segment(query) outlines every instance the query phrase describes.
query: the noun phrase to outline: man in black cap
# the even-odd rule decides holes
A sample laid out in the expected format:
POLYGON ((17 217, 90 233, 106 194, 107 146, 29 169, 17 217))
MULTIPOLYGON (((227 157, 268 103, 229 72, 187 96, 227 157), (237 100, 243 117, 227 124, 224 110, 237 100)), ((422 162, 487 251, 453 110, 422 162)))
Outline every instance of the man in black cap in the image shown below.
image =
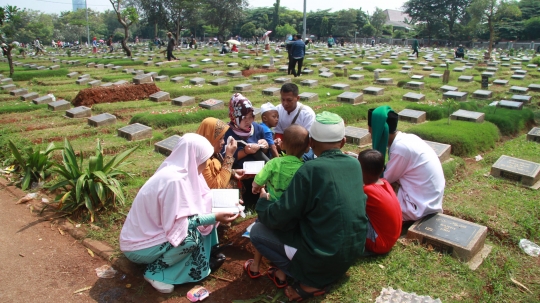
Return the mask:
POLYGON ((397 196, 401 206, 404 221, 415 221, 427 215, 442 211, 442 203, 445 185, 445 181, 442 166, 435 151, 418 136, 397 131, 398 115, 389 106, 381 106, 368 111, 368 122, 369 130, 372 136, 373 148, 380 151, 384 155, 388 146, 389 151, 384 176, 390 183, 398 186, 397 196))

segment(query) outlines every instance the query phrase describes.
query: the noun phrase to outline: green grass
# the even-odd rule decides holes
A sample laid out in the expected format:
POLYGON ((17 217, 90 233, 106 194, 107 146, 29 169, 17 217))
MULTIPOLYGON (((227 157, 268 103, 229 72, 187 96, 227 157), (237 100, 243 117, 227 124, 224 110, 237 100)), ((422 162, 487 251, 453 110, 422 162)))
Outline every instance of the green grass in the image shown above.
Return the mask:
POLYGON ((68 69, 62 68, 63 69, 51 70, 42 70, 22 71, 18 71, 14 73, 12 77, 13 81, 26 81, 31 80, 36 78, 51 77, 64 77, 69 73, 68 69))
POLYGON ((526 108, 522 110, 514 110, 501 108, 491 107, 485 107, 479 110, 485 113, 485 120, 494 123, 499 129, 503 135, 514 135, 524 130, 526 126, 529 126, 534 123, 534 115, 531 110, 526 108))
POLYGON ((47 104, 34 105, 33 103, 18 103, 20 104, 8 105, 0 105, 0 116, 1 114, 14 113, 20 113, 33 111, 45 108, 47 108, 47 104))

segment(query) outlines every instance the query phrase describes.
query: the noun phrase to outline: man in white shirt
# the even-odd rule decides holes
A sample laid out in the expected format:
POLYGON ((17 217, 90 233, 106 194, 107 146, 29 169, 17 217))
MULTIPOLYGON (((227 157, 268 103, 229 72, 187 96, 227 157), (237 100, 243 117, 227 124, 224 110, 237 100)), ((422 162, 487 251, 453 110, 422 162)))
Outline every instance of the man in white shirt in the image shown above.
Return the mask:
POLYGON ((404 221, 416 221, 430 214, 441 212, 445 185, 445 181, 442 166, 434 150, 418 136, 397 131, 398 115, 389 106, 382 106, 368 111, 368 123, 373 142, 373 148, 385 153, 388 146, 388 160, 384 173, 384 177, 390 183, 398 186, 397 196, 401 206, 404 221))
MULTIPOLYGON (((299 89, 297 85, 292 83, 287 83, 282 86, 280 91, 281 99, 281 103, 277 107, 279 118, 278 123, 274 130, 275 132, 275 138, 274 142, 279 149, 281 149, 281 142, 284 130, 289 126, 293 124, 297 124, 302 126, 309 131, 315 119, 315 114, 312 108, 299 102, 299 89)), ((308 153, 304 154, 304 160, 308 160, 313 159, 314 155, 311 149, 308 153)))

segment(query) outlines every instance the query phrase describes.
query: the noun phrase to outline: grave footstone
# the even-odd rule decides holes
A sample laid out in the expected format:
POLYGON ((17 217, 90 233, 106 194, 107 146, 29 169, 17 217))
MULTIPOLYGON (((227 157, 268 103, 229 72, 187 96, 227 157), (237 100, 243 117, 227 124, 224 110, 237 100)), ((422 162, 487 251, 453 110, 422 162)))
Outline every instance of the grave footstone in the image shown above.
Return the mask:
POLYGON ((304 93, 299 94, 300 100, 303 101, 310 102, 317 101, 319 100, 318 95, 317 93, 306 92, 302 92, 304 93))
POLYGON ((504 86, 508 85, 509 81, 507 80, 501 79, 497 79, 493 81, 493 84, 496 85, 504 86))
POLYGON ((357 104, 362 102, 363 100, 363 94, 361 93, 349 92, 345 92, 337 96, 337 101, 339 102, 343 102, 351 104, 357 104))
POLYGON ((271 88, 267 88, 261 91, 263 95, 272 96, 279 96, 280 94, 280 90, 282 89, 275 87, 269 87, 271 88))
POLYGON ((442 163, 450 159, 451 151, 451 145, 436 142, 424 140, 435 152, 437 155, 441 163, 442 163))
POLYGON ((378 84, 385 85, 389 85, 393 84, 393 79, 391 78, 379 78, 374 81, 378 84))
POLYGON ((444 86, 440 87, 440 90, 444 92, 451 91, 458 91, 458 88, 456 87, 446 85, 442 85, 444 86))
POLYGON ((484 247, 485 240, 487 236, 487 227, 457 218, 438 213, 426 217, 416 222, 408 229, 407 236, 408 239, 415 239, 425 246, 429 245, 436 250, 453 256, 465 262, 469 261, 479 253, 484 247))
POLYGON ((274 79, 275 84, 276 83, 283 84, 287 83, 291 83, 291 78, 283 77, 278 78, 274 79))
POLYGON ((527 93, 529 89, 527 87, 511 86, 510 88, 510 92, 513 93, 519 94, 523 94, 527 93))
POLYGON ((402 98, 406 101, 410 101, 417 102, 425 100, 425 95, 417 93, 409 92, 402 96, 402 98))
POLYGON ((215 79, 211 81, 210 82, 211 85, 220 86, 229 84, 228 83, 228 79, 224 78, 219 78, 215 79))
POLYGON ((159 91, 149 96, 150 101, 158 102, 165 101, 169 101, 170 99, 170 95, 168 92, 160 91, 159 91))
POLYGON ((528 132, 527 136, 527 140, 531 141, 538 142, 540 143, 540 127, 534 127, 528 132))
POLYGON ((528 87, 530 91, 539 92, 540 92, 540 84, 530 84, 528 87))
POLYGON ((398 119, 401 121, 406 121, 412 123, 422 123, 426 121, 426 113, 427 112, 408 109, 404 109, 398 113, 398 119))
POLYGON ((120 80, 118 81, 113 83, 113 85, 118 86, 122 85, 129 84, 129 82, 125 80, 120 80))
POLYGON ((300 82, 302 86, 314 87, 318 85, 318 81, 316 80, 304 80, 300 82))
POLYGON ((69 118, 76 118, 91 117, 91 109, 87 107, 83 106, 79 106, 68 110, 65 112, 65 116, 69 118))
POLYGON ((458 76, 458 81, 463 82, 471 82, 475 79, 474 78, 473 76, 460 76, 459 78, 458 76))
POLYGON ((35 99, 39 97, 39 94, 35 92, 31 92, 26 94, 25 94, 20 97, 22 101, 27 101, 35 99))
POLYGON ((8 85, 4 85, 0 87, 0 89, 4 92, 8 93, 12 91, 17 89, 17 86, 13 84, 6 84, 8 85))
POLYGON ((467 101, 467 97, 468 93, 466 92, 451 91, 447 91, 443 93, 443 100, 450 99, 452 99, 456 101, 467 101))
POLYGON ((525 95, 514 95, 511 97, 511 101, 515 101, 519 102, 528 103, 531 101, 532 97, 533 96, 525 95))
POLYGON ((136 141, 145 139, 150 138, 152 138, 152 128, 142 124, 138 123, 135 123, 118 129, 116 134, 120 137, 127 139, 129 141, 136 141))
POLYGON ((183 83, 185 79, 185 77, 177 76, 170 79, 170 81, 174 83, 183 83))
POLYGON ((241 71, 236 70, 232 70, 227 72, 227 76, 234 78, 238 78, 243 77, 241 71))
POLYGON ((88 125, 95 127, 99 127, 109 125, 115 124, 117 120, 115 116, 111 114, 107 113, 103 113, 95 116, 90 117, 87 121, 88 125))
POLYGON ((88 86, 93 87, 99 86, 101 84, 101 80, 91 80, 93 81, 89 81, 87 84, 88 86))
POLYGON ((424 84, 423 82, 411 81, 409 82, 407 82, 405 86, 406 88, 413 89, 417 90, 424 89, 424 84))
POLYGON ((330 72, 323 72, 318 75, 321 77, 326 78, 330 78, 334 77, 334 74, 330 72))
POLYGON ((346 142, 352 144, 363 147, 364 146, 371 144, 371 135, 367 129, 360 128, 356 127, 348 126, 346 127, 345 128, 345 134, 346 142))
POLYGON ((347 78, 350 80, 364 80, 364 75, 354 74, 352 75, 351 75, 347 78))
POLYGON ((196 77, 197 78, 193 78, 189 80, 189 83, 193 85, 201 85, 205 83, 205 79, 204 78, 196 77))
POLYGON ((523 102, 514 101, 502 100, 497 103, 497 107, 498 107, 509 109, 520 110, 523 108, 523 102))
POLYGON ((185 106, 192 105, 195 103, 195 99, 194 97, 186 96, 182 96, 172 99, 171 103, 172 105, 181 106, 185 106))
POLYGON ((347 91, 350 90, 350 85, 346 84, 338 83, 337 84, 333 84, 331 87, 332 89, 341 90, 347 91))
POLYGON ((224 108, 224 102, 220 100, 210 99, 207 100, 199 103, 199 106, 206 109, 213 110, 220 109, 224 108))
POLYGON ((375 95, 383 95, 384 93, 384 88, 374 87, 366 87, 368 88, 364 88, 363 91, 364 94, 375 95))
POLYGON ((65 100, 59 100, 54 102, 48 103, 48 109, 54 111, 67 110, 71 108, 71 103, 65 100))
POLYGON ((28 93, 28 90, 23 88, 19 88, 21 89, 16 89, 9 92, 11 96, 16 96, 16 97, 24 95, 28 93))
POLYGON ((169 80, 169 76, 165 75, 161 75, 163 76, 156 76, 155 79, 156 82, 164 82, 169 80))
POLYGON ((239 85, 235 85, 233 89, 236 92, 251 92, 253 88, 251 84, 237 84, 239 85))
POLYGON ((467 121, 472 122, 481 123, 484 121, 485 115, 484 113, 471 111, 463 110, 461 109, 451 114, 451 119, 456 120, 467 121))
POLYGON ((41 97, 33 99, 32 102, 37 105, 42 104, 47 104, 54 101, 50 95, 46 95, 41 97))
POLYGON ((415 75, 411 76, 411 79, 416 80, 423 80, 424 78, 424 76, 420 75, 415 75))
POLYGON ((153 80, 152 79, 151 75, 147 74, 139 74, 132 78, 133 83, 137 85, 145 83, 152 83, 153 80))
POLYGON ((523 75, 515 74, 510 77, 513 79, 518 80, 522 80, 526 77, 523 75))
POLYGON ((482 99, 491 99, 493 94, 491 91, 485 90, 475 90, 477 91, 473 92, 473 98, 482 99))
POLYGON ((491 176, 498 177, 515 181, 520 182, 524 185, 528 186, 532 186, 536 184, 540 179, 540 164, 533 162, 520 159, 504 155, 502 155, 493 165, 491 168, 491 176))
POLYGON ((173 135, 173 136, 167 138, 154 144, 155 151, 160 153, 166 156, 169 156, 172 152, 176 146, 181 137, 181 136, 177 135, 173 135))
POLYGON ((268 80, 268 76, 266 75, 254 75, 256 76, 251 77, 255 80, 259 82, 267 81, 268 80))

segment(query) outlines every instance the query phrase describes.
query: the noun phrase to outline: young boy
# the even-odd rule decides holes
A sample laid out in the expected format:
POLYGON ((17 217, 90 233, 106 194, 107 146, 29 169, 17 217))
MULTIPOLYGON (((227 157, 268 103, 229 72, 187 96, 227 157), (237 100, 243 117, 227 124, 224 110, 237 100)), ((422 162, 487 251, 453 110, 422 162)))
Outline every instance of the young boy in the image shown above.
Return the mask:
POLYGON ((269 102, 261 105, 261 117, 262 121, 260 124, 264 131, 265 140, 268 142, 271 154, 273 158, 280 157, 276 147, 275 143, 273 139, 273 133, 271 129, 277 125, 279 119, 279 115, 276 107, 269 102))
MULTIPOLYGON (((275 201, 279 200, 282 194, 287 188, 296 172, 303 165, 302 158, 303 154, 309 149, 309 133, 304 127, 295 124, 286 128, 283 135, 282 145, 284 145, 287 151, 287 156, 271 159, 256 176, 252 185, 252 192, 256 194, 260 193, 262 187, 266 184, 268 195, 268 200, 275 201)), ((254 279, 261 276, 259 267, 262 256, 257 250, 254 254, 254 259, 247 260, 244 265, 244 269, 250 278, 254 279)), ((284 287, 288 284, 282 284, 274 278, 274 282, 279 288, 284 287)))
POLYGON ((378 254, 384 254, 389 252, 396 242, 400 235, 402 226, 402 214, 400 205, 395 193, 388 181, 383 178, 379 178, 384 169, 384 156, 378 151, 373 149, 369 149, 361 152, 358 157, 362 170, 364 186, 364 191, 367 196, 366 207, 366 213, 369 220, 367 237, 365 247, 366 251, 378 254))

